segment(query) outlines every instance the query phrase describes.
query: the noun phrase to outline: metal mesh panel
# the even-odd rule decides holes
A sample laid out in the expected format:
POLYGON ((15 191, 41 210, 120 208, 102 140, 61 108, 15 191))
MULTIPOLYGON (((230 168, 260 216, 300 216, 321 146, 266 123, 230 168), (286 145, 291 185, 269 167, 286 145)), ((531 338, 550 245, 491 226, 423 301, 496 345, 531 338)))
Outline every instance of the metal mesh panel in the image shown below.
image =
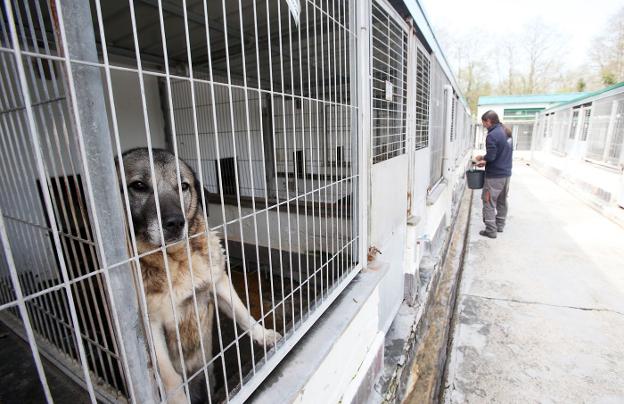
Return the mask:
POLYGON ((374 163, 381 162, 405 153, 407 96, 407 33, 401 23, 397 21, 377 3, 372 1, 372 98, 372 155, 374 163))
POLYGON ((419 48, 417 54, 416 95, 415 99, 416 103, 415 120, 415 149, 418 150, 428 146, 429 138, 429 110, 430 88, 430 60, 419 48))
POLYGON ((570 110, 566 110, 564 111, 560 111, 554 114, 554 122, 552 128, 552 149, 557 152, 561 154, 566 154, 566 144, 568 136, 568 128, 570 121, 570 110))
MULTIPOLYGON (((131 2, 119 0, 85 2, 80 0, 19 2, 8 0, 0 10, 0 237, 0 322, 27 341, 41 387, 41 397, 51 403, 60 387, 51 390, 46 377, 53 361, 86 391, 77 402, 156 402, 187 399, 214 402, 246 399, 357 273, 358 213, 355 123, 357 98, 350 82, 356 40, 349 1, 303 2, 297 25, 284 2, 231 1, 131 2), (182 212, 182 221, 168 223, 167 202, 182 212), (171 226, 178 226, 178 237, 166 236, 171 226), (281 333, 282 341, 269 340, 281 333)), ((404 101, 404 63, 401 59, 398 88, 404 101)), ((395 119, 405 121, 404 108, 395 119)))
POLYGON ((572 140, 575 139, 577 127, 578 127, 579 118, 580 114, 580 110, 579 109, 575 109, 572 113, 572 118, 570 126, 568 135, 568 139, 572 140))
POLYGON ((453 96, 451 103, 451 118, 450 137, 450 141, 453 142, 454 141, 456 137, 457 125, 457 113, 456 109, 457 100, 455 96, 453 96))
POLYGON ((542 114, 537 115, 535 124, 533 130, 532 140, 531 147, 532 150, 540 150, 543 146, 543 134, 545 127, 545 116, 542 114))
POLYGON ((606 147, 607 135, 612 108, 612 100, 608 99, 595 101, 592 108, 593 112, 590 121, 590 131, 588 139, 588 144, 586 157, 595 160, 599 161, 603 159, 603 155, 606 147))
POLYGON ((517 124, 513 125, 516 132, 516 150, 531 150, 532 132, 532 126, 534 125, 528 124, 517 124))
MULTIPOLYGON (((217 169, 217 163, 222 159, 228 159, 237 156, 237 168, 240 179, 238 187, 241 196, 251 197, 252 191, 259 197, 265 197, 264 179, 262 175, 261 134, 262 95, 257 91, 246 91, 239 88, 232 88, 232 108, 234 115, 233 124, 228 118, 230 105, 228 87, 224 85, 212 85, 196 81, 194 91, 197 96, 195 109, 191 102, 191 83, 186 80, 173 80, 171 87, 178 152, 183 160, 187 161, 197 172, 200 168, 205 179, 204 186, 211 194, 219 195, 220 191, 217 169), (201 162, 197 161, 195 130, 193 126, 193 113, 197 116, 197 130, 201 152, 201 162), (211 90, 214 86, 215 103, 213 106, 211 90), (217 117, 217 126, 213 121, 213 107, 217 117), (234 150, 235 145, 249 145, 249 147, 238 147, 234 150), (219 144, 219 151, 215 149, 215 144, 219 144), (249 113, 249 124, 245 121, 249 113), (249 131, 249 144, 247 139, 249 131)), ((232 184, 226 184, 226 195, 235 196, 232 184)))
POLYGON ((588 135, 589 133, 590 123, 592 112, 592 108, 590 107, 588 108, 584 108, 583 117, 583 123, 581 135, 581 141, 587 141, 588 135))
POLYGON ((443 150, 444 144, 444 118, 445 100, 444 85, 446 81, 442 68, 434 57, 432 65, 431 96, 431 114, 430 139, 429 143, 431 160, 430 169, 430 178, 429 183, 431 187, 436 184, 442 176, 443 150))
MULTIPOLYGON (((32 54, 18 59, 8 51, 0 52, 0 113, 2 117, 0 153, 2 162, 0 167, 2 186, 0 205, 7 235, 3 262, 7 257, 7 249, 12 251, 11 255, 28 316, 28 322, 41 354, 79 373, 88 372, 94 383, 109 386, 112 391, 106 391, 109 397, 127 393, 117 340, 115 336, 109 298, 87 204, 79 141, 71 115, 62 63, 45 57, 59 55, 59 45, 54 35, 46 30, 51 24, 49 7, 45 2, 16 2, 13 8, 14 19, 10 22, 7 15, 0 17, 2 46, 15 49, 17 45, 9 39, 12 23, 21 49, 32 54), (20 62, 24 70, 26 83, 19 77, 20 62)), ((0 310, 0 320, 12 325, 24 322, 24 315, 19 314, 15 291, 18 286, 10 278, 10 268, 5 265, 0 270, 0 287, 4 292, 0 302, 6 310, 0 310)))
POLYGON ((618 102, 618 104, 614 119, 612 137, 611 137, 607 155, 607 163, 615 165, 620 164, 623 159, 624 128, 624 96, 618 102))

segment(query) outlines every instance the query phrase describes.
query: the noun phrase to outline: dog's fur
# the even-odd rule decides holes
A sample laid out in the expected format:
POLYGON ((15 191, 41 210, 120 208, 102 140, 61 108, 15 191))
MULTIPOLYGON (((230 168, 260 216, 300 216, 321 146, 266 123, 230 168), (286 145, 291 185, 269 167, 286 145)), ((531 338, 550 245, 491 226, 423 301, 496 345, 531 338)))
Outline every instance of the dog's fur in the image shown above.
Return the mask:
MULTIPOLYGON (((140 261, 151 330, 159 373, 171 402, 188 402, 183 388, 179 388, 183 382, 172 302, 176 306, 177 323, 187 375, 196 372, 203 364, 200 340, 202 335, 206 361, 212 359, 212 332, 214 312, 213 306, 215 294, 219 309, 234 319, 243 330, 250 330, 250 336, 256 343, 272 346, 282 337, 279 333, 264 328, 255 321, 236 293, 225 270, 225 259, 221 243, 215 232, 206 228, 201 203, 201 189, 194 171, 179 159, 179 167, 184 209, 180 205, 175 156, 165 150, 153 149, 154 171, 162 224, 162 231, 167 247, 166 259, 172 286, 172 294, 169 288, 164 257, 160 251, 143 256, 140 261), (193 300, 193 284, 197 299, 201 331, 197 325, 193 300), (190 266, 186 245, 187 235, 202 234, 190 239, 190 266)), ((155 197, 151 177, 148 149, 142 148, 128 151, 122 155, 131 213, 139 254, 156 250, 161 244, 161 225, 158 221, 155 197)))

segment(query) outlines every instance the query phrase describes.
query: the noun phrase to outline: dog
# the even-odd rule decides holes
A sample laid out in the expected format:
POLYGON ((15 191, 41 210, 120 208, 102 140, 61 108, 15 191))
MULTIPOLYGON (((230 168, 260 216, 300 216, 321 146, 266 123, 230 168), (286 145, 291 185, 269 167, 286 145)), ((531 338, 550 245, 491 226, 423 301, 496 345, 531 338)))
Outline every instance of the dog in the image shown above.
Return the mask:
POLYGON ((212 358, 212 334, 215 298, 219 309, 232 318, 245 331, 249 331, 254 342, 272 347, 281 339, 281 334, 260 325, 248 311, 234 289, 225 269, 226 258, 219 238, 215 232, 210 230, 205 222, 201 201, 202 188, 196 175, 186 163, 178 158, 183 207, 180 202, 175 156, 169 152, 161 149, 152 149, 153 163, 160 215, 160 223, 157 214, 155 194, 151 177, 149 150, 145 148, 137 148, 125 152, 122 156, 130 210, 138 252, 143 255, 139 260, 155 353, 158 364, 159 374, 170 402, 181 403, 189 402, 181 386, 183 382, 176 330, 177 325, 187 375, 194 373, 204 365, 201 347, 202 341, 207 362, 212 358), (166 246, 166 258, 172 286, 170 291, 163 254, 160 249, 162 240, 166 246), (193 290, 196 295, 199 313, 195 312, 193 290), (176 308, 177 322, 172 309, 172 301, 176 308), (190 247, 190 266, 187 248, 187 239, 190 247), (198 330, 197 316, 200 323, 198 330), (187 237, 202 234, 197 237, 187 237))

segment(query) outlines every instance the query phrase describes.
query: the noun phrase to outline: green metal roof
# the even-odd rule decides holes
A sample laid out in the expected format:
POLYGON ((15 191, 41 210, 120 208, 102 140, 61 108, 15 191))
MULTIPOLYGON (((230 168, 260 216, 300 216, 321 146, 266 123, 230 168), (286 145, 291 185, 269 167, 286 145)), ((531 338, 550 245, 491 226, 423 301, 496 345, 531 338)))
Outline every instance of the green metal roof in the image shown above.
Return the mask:
POLYGON ((576 104, 580 102, 585 99, 591 98, 607 92, 618 88, 620 87, 624 87, 624 82, 621 82, 593 92, 586 93, 576 98, 562 102, 556 105, 549 107, 548 110, 556 108, 569 104, 576 104))
POLYGON ((512 104, 528 104, 559 103, 566 102, 586 96, 591 93, 581 92, 575 92, 573 93, 538 94, 522 95, 492 96, 481 96, 478 100, 478 105, 489 105, 512 104))

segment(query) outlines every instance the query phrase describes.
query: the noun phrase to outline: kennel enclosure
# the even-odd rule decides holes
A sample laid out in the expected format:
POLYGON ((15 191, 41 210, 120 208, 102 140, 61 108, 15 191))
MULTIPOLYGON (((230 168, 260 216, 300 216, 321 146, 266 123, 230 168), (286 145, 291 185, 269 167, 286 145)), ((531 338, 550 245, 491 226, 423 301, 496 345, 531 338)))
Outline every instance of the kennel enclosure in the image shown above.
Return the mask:
MULTIPOLYGON (((220 235, 232 288, 258 323, 284 335, 275 349, 253 343, 247 332, 216 309, 212 347, 204 347, 202 368, 193 374, 182 373, 183 383, 177 388, 190 396, 199 388, 210 402, 242 402, 252 394, 267 376, 318 322, 319 318, 367 264, 367 247, 382 247, 391 267, 380 288, 380 331, 386 332, 403 298, 404 260, 416 267, 424 252, 407 257, 402 250, 411 237, 406 221, 423 218, 413 231, 432 240, 453 216, 451 205, 463 188, 460 177, 470 144, 470 115, 428 24, 411 16, 414 3, 337 1, 75 0, 4 0, 0 12, 0 181, 2 189, 0 197, 0 322, 26 343, 41 392, 32 392, 47 402, 59 401, 58 388, 49 382, 57 368, 93 402, 152 402, 170 399, 159 375, 141 273, 141 258, 150 253, 168 253, 165 242, 149 253, 139 253, 124 173, 123 152, 136 147, 167 149, 195 170, 200 186, 206 224, 220 235)), ((202 234, 187 234, 182 241, 186 245, 202 234)), ((150 153, 148 164, 153 175, 155 163, 150 153)), ((179 329, 174 346, 181 352, 179 329)))

